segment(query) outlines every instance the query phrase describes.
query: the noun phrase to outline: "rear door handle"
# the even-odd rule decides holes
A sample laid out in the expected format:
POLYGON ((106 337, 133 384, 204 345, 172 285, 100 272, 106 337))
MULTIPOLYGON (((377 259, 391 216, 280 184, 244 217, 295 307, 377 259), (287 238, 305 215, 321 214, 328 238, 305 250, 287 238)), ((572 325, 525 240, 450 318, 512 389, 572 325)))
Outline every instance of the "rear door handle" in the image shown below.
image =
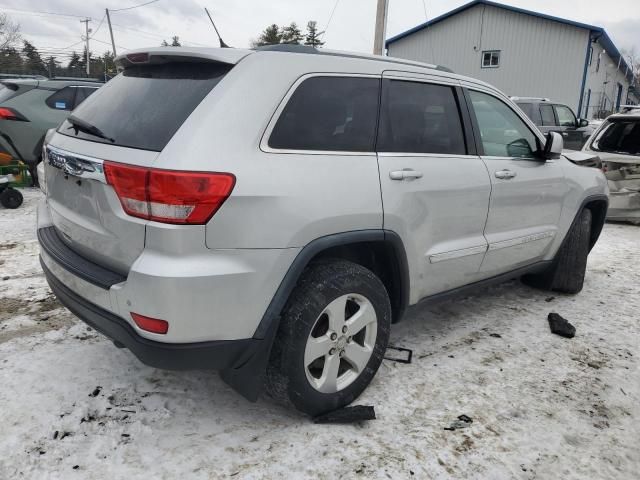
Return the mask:
POLYGON ((513 171, 506 169, 504 170, 496 171, 495 173, 495 177, 499 179, 512 179, 512 178, 516 177, 517 173, 513 171))
POLYGON ((389 176, 391 180, 410 180, 422 178, 423 174, 422 172, 416 171, 412 169, 404 169, 402 170, 393 171, 389 172, 389 176))

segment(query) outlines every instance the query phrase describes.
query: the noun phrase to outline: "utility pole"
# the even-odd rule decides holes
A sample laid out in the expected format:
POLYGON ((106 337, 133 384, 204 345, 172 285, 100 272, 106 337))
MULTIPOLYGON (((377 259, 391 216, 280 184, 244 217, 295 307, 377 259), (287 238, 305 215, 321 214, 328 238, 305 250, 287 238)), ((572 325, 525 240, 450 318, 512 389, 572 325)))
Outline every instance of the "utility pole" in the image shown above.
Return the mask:
POLYGON ((85 29, 86 53, 86 72, 88 78, 90 74, 90 66, 89 35, 90 31, 91 31, 88 26, 89 22, 91 21, 89 17, 84 20, 79 21, 86 24, 85 25, 85 29))
POLYGON ((109 10, 105 9, 110 35, 112 46, 114 58, 117 56, 115 43, 111 24, 109 10))
POLYGON ((378 0, 377 5, 376 18, 374 42, 374 47, 373 51, 374 55, 383 55, 386 32, 388 9, 388 0, 378 0))

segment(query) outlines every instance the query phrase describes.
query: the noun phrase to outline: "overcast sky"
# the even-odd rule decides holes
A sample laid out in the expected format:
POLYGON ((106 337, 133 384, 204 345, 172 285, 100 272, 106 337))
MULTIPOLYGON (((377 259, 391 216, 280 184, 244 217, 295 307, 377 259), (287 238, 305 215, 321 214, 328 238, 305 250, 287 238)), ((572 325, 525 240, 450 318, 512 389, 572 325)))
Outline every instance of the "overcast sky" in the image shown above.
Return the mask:
MULTIPOLYGON (((205 6, 209 8, 226 43, 238 47, 246 47, 269 23, 286 24, 295 21, 302 27, 309 20, 316 20, 321 30, 327 30, 325 35, 326 47, 354 51, 370 52, 372 48, 376 0, 338 0, 332 19, 328 24, 336 0, 159 0, 149 5, 111 14, 119 54, 129 49, 159 45, 163 38, 170 40, 171 36, 178 35, 185 45, 217 46, 217 41, 204 11, 205 6)), ((42 12, 91 17, 90 27, 94 30, 91 50, 99 53, 110 49, 108 30, 105 22, 100 23, 104 16, 104 8, 115 9, 134 6, 150 0, 0 0, 0 9, 21 24, 22 35, 44 51, 55 52, 82 49, 82 44, 70 46, 79 42, 85 27, 77 17, 46 14, 42 12)), ((582 22, 605 27, 619 49, 634 45, 640 54, 640 0, 508 0, 503 3, 582 22)), ((387 38, 425 21, 425 5, 428 18, 433 18, 466 3, 461 0, 391 0, 387 32, 387 38)))

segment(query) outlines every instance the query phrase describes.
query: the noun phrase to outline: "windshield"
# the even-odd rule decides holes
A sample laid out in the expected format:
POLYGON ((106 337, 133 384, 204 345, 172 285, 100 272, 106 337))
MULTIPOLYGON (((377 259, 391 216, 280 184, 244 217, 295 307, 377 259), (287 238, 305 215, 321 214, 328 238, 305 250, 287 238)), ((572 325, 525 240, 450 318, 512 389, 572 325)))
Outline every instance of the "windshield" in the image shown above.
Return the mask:
POLYGON ((597 136, 593 143, 592 148, 597 151, 633 155, 640 156, 640 119, 616 119, 607 124, 597 136))
POLYGON ((176 62, 156 65, 137 65, 128 68, 101 88, 73 112, 74 117, 104 133, 106 139, 90 134, 86 128, 79 130, 66 120, 60 127, 58 133, 91 141, 160 152, 186 119, 229 70, 230 66, 213 63, 180 63, 176 62))

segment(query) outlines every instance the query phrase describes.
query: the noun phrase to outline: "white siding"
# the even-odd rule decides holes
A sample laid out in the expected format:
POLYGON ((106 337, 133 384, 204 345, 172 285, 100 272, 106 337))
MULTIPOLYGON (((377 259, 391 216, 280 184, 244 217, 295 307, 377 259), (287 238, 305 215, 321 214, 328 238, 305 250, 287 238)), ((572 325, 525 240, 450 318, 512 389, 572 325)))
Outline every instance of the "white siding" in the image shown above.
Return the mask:
POLYGON ((616 106, 618 87, 618 83, 623 86, 621 104, 626 104, 629 81, 625 76, 625 68, 623 63, 618 69, 618 61, 612 59, 599 43, 592 44, 593 52, 591 63, 588 67, 586 84, 584 93, 583 108, 580 114, 582 117, 587 110, 587 101, 588 103, 588 119, 600 116, 605 116, 607 111, 609 114, 616 106), (598 70, 598 58, 600 58, 600 65, 598 70), (592 91, 589 99, 589 89, 592 91))
POLYGON ((412 34, 389 45, 389 56, 404 58, 447 66, 456 72, 488 82, 509 95, 545 97, 564 103, 577 111, 589 38, 588 30, 491 6, 478 5, 412 34), (481 52, 487 50, 501 50, 500 68, 481 68, 481 52))

